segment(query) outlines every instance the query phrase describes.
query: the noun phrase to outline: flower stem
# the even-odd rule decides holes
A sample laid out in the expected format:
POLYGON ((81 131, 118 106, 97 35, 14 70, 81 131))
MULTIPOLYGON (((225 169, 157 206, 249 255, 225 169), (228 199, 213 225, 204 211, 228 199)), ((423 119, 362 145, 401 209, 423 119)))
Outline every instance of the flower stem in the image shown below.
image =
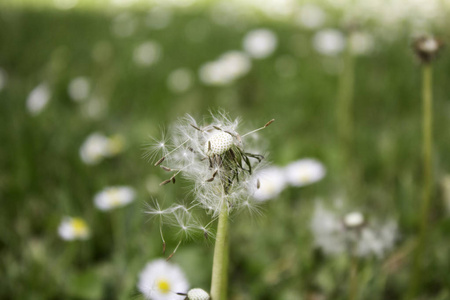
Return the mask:
POLYGON ((348 297, 349 300, 354 300, 357 298, 358 292, 358 287, 359 283, 358 278, 358 258, 357 256, 353 254, 351 258, 351 264, 350 275, 348 297))
POLYGON ((228 210, 227 201, 222 201, 224 202, 220 211, 214 253, 212 274, 211 291, 211 300, 222 300, 226 299, 227 284, 228 262, 228 210))
POLYGON ((422 259, 425 249, 428 226, 428 219, 432 195, 432 124, 433 120, 432 107, 432 71, 431 64, 428 63, 423 65, 423 89, 422 93, 423 107, 423 172, 423 196, 421 210, 421 215, 418 241, 415 251, 413 265, 413 271, 410 283, 409 291, 407 299, 410 299, 414 297, 420 289, 422 273, 422 259))

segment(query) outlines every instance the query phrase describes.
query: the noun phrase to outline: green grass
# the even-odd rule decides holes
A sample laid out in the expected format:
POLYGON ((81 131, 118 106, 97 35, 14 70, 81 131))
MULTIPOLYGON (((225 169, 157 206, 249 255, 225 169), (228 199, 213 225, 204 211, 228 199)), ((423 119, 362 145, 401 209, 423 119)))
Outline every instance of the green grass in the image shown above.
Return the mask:
MULTIPOLYGON (((363 259, 360 271, 360 299, 399 299, 407 288, 411 263, 410 246, 417 238, 422 176, 421 149, 421 112, 420 69, 411 52, 407 34, 401 35, 391 44, 379 43, 373 55, 355 58, 354 125, 353 163, 356 167, 357 181, 351 183, 344 175, 348 166, 342 164, 336 121, 339 77, 324 72, 323 64, 326 59, 314 52, 310 40, 312 34, 287 24, 264 21, 247 22, 239 29, 214 25, 206 11, 177 12, 168 28, 158 31, 145 28, 143 12, 134 13, 139 25, 133 36, 122 38, 113 37, 110 28, 114 14, 110 11, 69 11, 10 9, 0 11, 0 65, 8 74, 8 85, 0 93, 0 200, 0 299, 135 299, 140 297, 136 289, 137 275, 147 261, 161 256, 162 245, 157 223, 150 221, 144 213, 146 203, 154 197, 170 203, 184 199, 190 184, 184 181, 148 191, 146 187, 164 180, 166 175, 142 158, 149 135, 156 136, 161 129, 186 113, 199 117, 220 106, 234 116, 242 116, 248 128, 258 127, 273 118, 277 121, 264 132, 269 141, 270 161, 281 166, 303 157, 316 157, 328 167, 327 177, 319 183, 302 189, 289 188, 277 199, 264 204, 264 216, 248 218, 243 214, 234 216, 230 225, 230 299, 307 299, 313 294, 324 294, 330 299, 345 299, 350 261, 346 256, 328 257, 314 248, 309 223, 316 198, 330 202, 348 186, 352 189, 354 207, 368 213, 375 218, 394 217, 398 219, 401 235, 396 248, 383 260, 363 259), (251 72, 231 86, 218 88, 206 87, 197 80, 193 88, 183 95, 175 95, 166 88, 166 77, 174 68, 185 67, 196 73, 201 64, 214 59, 227 50, 240 49, 245 30, 260 26, 269 27, 277 33, 280 45, 274 55, 262 61, 254 61, 251 72), (83 165, 78 153, 81 143, 93 131, 124 135, 127 146, 123 154, 94 166, 83 165), (95 91, 107 100, 108 112, 104 118, 92 120, 82 115, 79 103, 71 101, 66 91, 70 79, 81 75, 89 77, 95 91), (138 191, 137 202, 108 214, 95 210, 92 196, 107 185, 130 184, 138 191), (86 242, 66 243, 57 236, 58 223, 65 214, 86 218, 94 236, 86 242), (133 48, 148 39, 159 41, 164 49, 162 60, 152 68, 137 67, 132 60, 133 48), (46 109, 38 116, 30 116, 26 111, 25 100, 30 91, 43 80, 50 83, 53 97, 46 109), (297 74, 289 78, 280 77, 273 66, 280 54, 295 57, 297 74), (208 27, 206 39, 199 43, 188 41, 183 30, 193 19, 208 27), (101 61, 92 60, 92 48, 100 41, 107 41, 112 47, 112 56, 101 61), (122 247, 115 247, 111 226, 121 226, 125 232, 122 247)), ((421 292, 426 299, 448 299, 450 295, 449 278, 450 224, 438 182, 450 169, 449 92, 450 58, 444 51, 434 68, 434 141, 434 196, 431 209, 428 243, 424 257, 424 283, 421 292)), ((199 241, 184 242, 172 260, 183 267, 193 287, 209 288, 214 243, 199 241)), ((168 252, 176 246, 177 240, 168 237, 168 252)))

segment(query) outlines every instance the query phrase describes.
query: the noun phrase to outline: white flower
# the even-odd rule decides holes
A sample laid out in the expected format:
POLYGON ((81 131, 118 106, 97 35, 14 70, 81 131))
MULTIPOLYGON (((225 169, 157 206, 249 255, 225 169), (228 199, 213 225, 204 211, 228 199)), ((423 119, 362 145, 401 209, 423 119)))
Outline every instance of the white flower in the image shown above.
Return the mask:
POLYGON ((142 66, 146 66, 146 67, 150 66, 154 64, 161 58, 162 54, 162 49, 159 43, 158 43, 154 41, 147 41, 136 47, 133 53, 133 59, 136 64, 142 66))
POLYGON ((119 186, 115 187, 110 187, 106 188, 100 192, 95 195, 94 200, 95 205, 99 210, 105 211, 124 206, 130 203, 134 200, 135 196, 135 192, 133 188, 125 186, 119 186))
POLYGON ((68 88, 68 93, 69 95, 72 99, 73 100, 77 102, 85 100, 88 98, 90 91, 90 83, 87 77, 76 77, 70 81, 68 88))
POLYGON ((83 162, 90 165, 97 164, 106 157, 110 157, 116 155, 122 151, 124 147, 124 142, 122 136, 118 135, 115 135, 109 138, 99 133, 90 134, 80 148, 80 156, 83 162))
POLYGON ((263 169, 258 172, 254 176, 259 183, 253 184, 254 192, 253 197, 259 201, 264 201, 275 198, 282 192, 286 185, 286 179, 285 174, 281 168, 275 167, 268 167, 270 168, 263 169))
POLYGON ((258 59, 265 58, 269 56, 273 53, 277 46, 277 38, 275 34, 271 30, 265 29, 257 29, 249 32, 245 35, 243 42, 243 47, 246 52, 252 57, 258 59))
POLYGON ((41 84, 34 88, 30 93, 27 99, 26 104, 28 110, 30 114, 34 115, 38 115, 46 106, 49 100, 50 100, 51 94, 48 85, 45 83, 41 83, 41 84))
POLYGON ((316 160, 307 158, 309 159, 302 159, 294 162, 290 164, 286 167, 286 176, 288 183, 294 186, 303 186, 317 182, 321 180, 326 174, 326 170, 322 163, 316 160))
POLYGON ((374 46, 374 40, 373 36, 367 33, 361 32, 356 32, 350 35, 350 45, 352 53, 359 55, 364 55, 369 53, 373 50, 374 46))
POLYGON ((330 56, 334 56, 340 53, 345 47, 345 38, 341 31, 334 29, 323 29, 315 34, 313 38, 313 45, 316 50, 321 54, 330 56))
POLYGON ((248 73, 251 67, 251 62, 246 54, 238 51, 231 51, 223 54, 218 60, 204 64, 199 71, 199 76, 202 82, 209 85, 226 85, 230 83, 248 73))
POLYGON ((326 16, 324 12, 321 8, 316 5, 312 4, 306 4, 301 7, 299 14, 297 16, 297 22, 298 24, 310 29, 314 29, 319 27, 322 26, 326 18, 326 16))
POLYGON ((89 238, 90 232, 88 227, 84 220, 80 218, 65 217, 59 225, 58 232, 61 238, 68 241, 77 240, 84 240, 89 238))
POLYGON ((210 297, 208 293, 202 289, 198 288, 196 288, 189 290, 189 292, 187 294, 187 299, 190 300, 210 300, 210 297))
POLYGON ((179 266, 168 262, 163 259, 159 259, 148 263, 140 274, 138 284, 137 286, 139 291, 148 299, 157 300, 184 300, 185 296, 176 295, 179 293, 185 293, 188 291, 189 285, 184 273, 179 266))
POLYGON ((135 31, 137 27, 138 23, 136 18, 131 14, 127 12, 123 12, 116 16, 113 20, 111 25, 111 29, 113 34, 119 37, 128 37, 132 35, 135 31))
POLYGON ((171 91, 175 92, 176 93, 182 93, 186 91, 192 86, 193 80, 193 75, 191 71, 187 69, 179 68, 181 69, 177 69, 170 73, 167 79, 167 85, 171 91))
POLYGON ((168 26, 170 23, 173 17, 172 16, 172 11, 167 7, 161 6, 157 6, 153 8, 152 8, 148 14, 146 18, 145 22, 147 26, 153 29, 162 29, 168 26))

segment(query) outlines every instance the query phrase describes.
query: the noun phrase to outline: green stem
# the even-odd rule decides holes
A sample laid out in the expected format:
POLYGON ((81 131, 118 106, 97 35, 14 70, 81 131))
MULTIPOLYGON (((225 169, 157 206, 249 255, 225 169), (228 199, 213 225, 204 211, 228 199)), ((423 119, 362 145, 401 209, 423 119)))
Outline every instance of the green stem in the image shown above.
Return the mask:
POLYGON ((340 80, 338 100, 337 114, 338 128, 339 137, 347 153, 348 152, 352 140, 353 130, 352 111, 354 92, 354 59, 351 50, 350 42, 351 38, 351 33, 348 39, 347 47, 344 58, 344 64, 342 74, 340 80))
POLYGON ((410 283, 409 291, 407 299, 410 299, 417 295, 417 293, 420 289, 422 273, 422 259, 425 249, 428 226, 428 219, 432 195, 432 146, 433 142, 432 137, 432 124, 433 120, 432 105, 432 71, 431 64, 425 64, 423 67, 423 92, 422 96, 423 100, 423 182, 423 197, 421 207, 421 213, 419 235, 414 258, 413 272, 410 283))
POLYGON ((348 299, 350 300, 354 300, 357 298, 359 281, 358 280, 358 258, 357 256, 353 254, 351 258, 350 280, 349 285, 349 295, 348 299))
POLYGON ((212 274, 211 291, 211 300, 222 300, 226 299, 227 284, 228 262, 228 209, 227 202, 224 200, 219 216, 219 220, 218 225, 215 246, 214 253, 212 274))

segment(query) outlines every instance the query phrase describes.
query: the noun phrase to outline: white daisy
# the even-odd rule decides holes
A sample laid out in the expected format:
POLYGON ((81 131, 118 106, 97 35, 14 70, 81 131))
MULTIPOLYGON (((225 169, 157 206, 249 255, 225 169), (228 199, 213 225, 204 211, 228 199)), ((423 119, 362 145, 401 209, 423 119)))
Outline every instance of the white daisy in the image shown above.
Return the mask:
POLYGON ((100 192, 95 195, 94 200, 95 205, 99 210, 105 211, 124 206, 130 203, 134 200, 135 196, 135 192, 133 188, 126 186, 119 186, 115 187, 110 187, 106 188, 100 192))
POLYGON ((296 20, 298 24, 302 26, 310 29, 314 29, 319 27, 322 26, 325 21, 326 17, 325 13, 324 12, 319 6, 312 4, 306 4, 301 7, 301 8, 296 20))
POLYGON ((182 93, 186 91, 192 86, 193 82, 193 75, 191 71, 187 69, 181 68, 177 69, 170 73, 167 79, 167 85, 169 89, 175 93, 182 93))
POLYGON ((68 241, 77 240, 85 240, 89 238, 90 234, 89 228, 83 219, 79 218, 65 217, 61 222, 58 229, 58 232, 61 238, 68 241))
POLYGON ((85 100, 88 98, 90 91, 90 82, 88 78, 80 76, 75 78, 70 81, 68 88, 68 93, 72 100, 78 102, 85 100))
POLYGON ((238 51, 230 51, 225 53, 215 61, 209 62, 201 66, 199 73, 200 80, 204 83, 208 85, 217 85, 217 86, 230 84, 230 83, 248 73, 251 67, 251 62, 246 54, 238 51))
POLYGON ((186 296, 177 295, 177 293, 186 293, 189 288, 189 284, 183 272, 180 267, 174 264, 170 263, 163 259, 157 259, 147 264, 141 273, 140 272, 137 288, 147 299, 158 300, 184 300, 186 296))
POLYGON ((334 29, 323 29, 315 34, 313 38, 313 45, 316 51, 324 55, 331 56, 335 56, 343 51, 345 47, 345 38, 342 32, 338 30, 334 29))
POLYGON ((97 164, 105 158, 108 157, 114 156, 122 152, 124 148, 124 141, 122 135, 116 135, 109 137, 107 137, 100 133, 94 133, 89 135, 80 148, 80 156, 83 162, 89 165, 97 164))
POLYGON ((49 101, 51 96, 50 90, 47 84, 45 83, 41 83, 41 84, 34 88, 30 93, 26 101, 26 106, 28 110, 31 115, 37 115, 45 108, 49 101))
POLYGON ((307 158, 296 161, 290 164, 285 168, 286 176, 288 183, 294 186, 303 186, 311 184, 319 181, 326 175, 326 170, 322 163, 314 159, 307 158))
POLYGON ((162 54, 162 49, 159 43, 158 43, 154 41, 148 41, 141 44, 137 47, 135 49, 133 53, 133 58, 134 62, 138 65, 147 67, 153 65, 161 58, 162 54))
POLYGON ((243 47, 246 52, 252 57, 258 59, 266 58, 272 54, 275 50, 277 46, 277 37, 273 31, 266 29, 258 29, 248 32, 245 36, 243 42, 243 47))
POLYGON ((285 174, 281 168, 275 167, 268 167, 270 168, 263 169, 258 172, 254 176, 259 182, 251 186, 255 188, 253 196, 256 200, 260 201, 264 201, 275 198, 282 192, 286 185, 286 179, 285 174))

